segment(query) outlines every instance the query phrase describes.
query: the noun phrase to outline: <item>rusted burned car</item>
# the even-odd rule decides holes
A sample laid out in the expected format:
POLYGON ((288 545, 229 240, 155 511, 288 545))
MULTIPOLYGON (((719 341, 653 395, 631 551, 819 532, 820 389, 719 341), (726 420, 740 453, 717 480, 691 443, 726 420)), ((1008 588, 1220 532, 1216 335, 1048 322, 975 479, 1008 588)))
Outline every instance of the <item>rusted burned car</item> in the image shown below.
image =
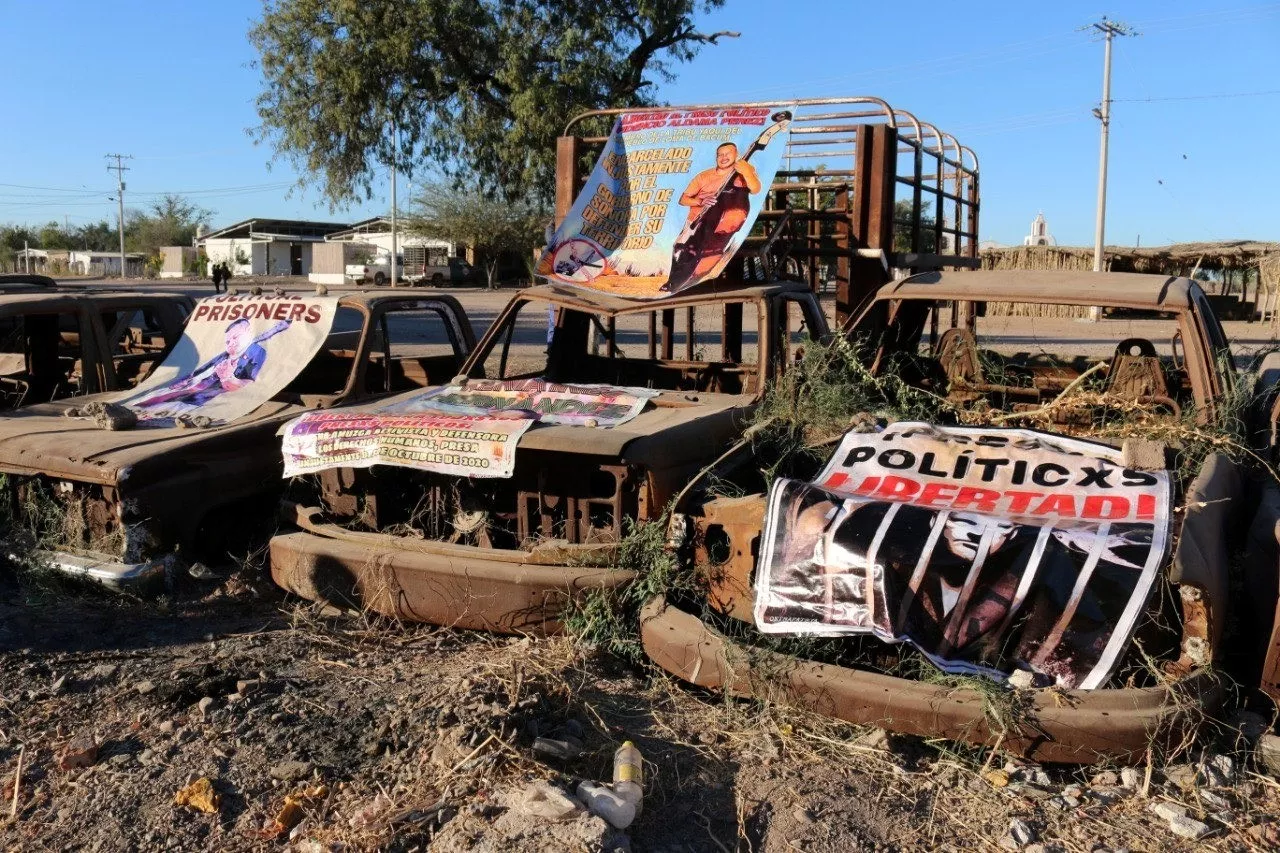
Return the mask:
POLYGON ((0 283, 0 409, 12 409, 63 398, 131 388, 153 363, 163 358, 180 336, 184 320, 192 309, 193 299, 180 293, 62 289, 44 276, 6 276, 0 283))
MULTIPOLYGON (((54 549, 43 557, 50 565, 115 586, 142 586, 163 577, 167 569, 185 563, 226 564, 229 551, 250 546, 270 531, 282 488, 278 427, 301 412, 437 384, 455 375, 474 345, 474 334, 462 306, 451 296, 429 292, 408 294, 348 294, 334 299, 332 324, 312 358, 288 366, 292 377, 280 392, 247 413, 220 425, 180 424, 116 431, 70 415, 69 409, 118 399, 118 394, 101 394, 29 407, 0 419, 0 473, 6 474, 8 518, 19 518, 25 509, 42 502, 50 511, 41 513, 39 536, 54 549)), ((101 323, 101 312, 85 316, 85 322, 101 323)))
MULTIPOLYGON (((1148 542, 1153 591, 1122 617, 1094 616, 1096 629, 1112 631, 1120 618, 1136 620, 1135 633, 1098 689, 1068 689, 1027 678, 1032 687, 1006 692, 1005 713, 994 713, 990 692, 909 674, 936 671, 917 654, 866 636, 844 636, 802 655, 784 654, 761 633, 762 564, 768 562, 766 490, 747 445, 713 472, 715 482, 689 487, 684 545, 705 581, 706 597, 649 601, 642 616, 642 640, 649 659, 686 682, 739 694, 781 698, 845 720, 904 733, 989 744, 1041 760, 1076 762, 1140 757, 1153 743, 1185 732, 1223 700, 1225 668, 1256 686, 1276 608, 1277 536, 1280 508, 1274 482, 1250 473, 1251 450, 1230 437, 1233 421, 1248 420, 1226 337, 1199 287, 1191 280, 1147 275, 1012 271, 920 274, 885 286, 854 323, 851 335, 879 380, 900 381, 936 406, 934 423, 1037 430, 1028 447, 1066 445, 1068 436, 1084 437, 1125 460, 1125 483, 1156 482, 1146 471, 1168 470, 1172 487, 1167 538, 1148 542)), ((907 564, 912 592, 939 546, 963 555, 961 578, 942 590, 939 618, 951 631, 984 575, 980 554, 989 555, 1011 534, 999 529, 959 550, 938 516, 900 548, 920 561, 907 564)), ((1094 567, 1105 562, 1115 578, 1129 570, 1118 549, 1093 558, 1050 603, 1050 619, 1074 620, 1094 567)), ((986 596, 1008 627, 1028 623, 1024 585, 986 596)), ((875 572, 891 573, 884 527, 871 527, 880 538, 864 554, 875 572)), ((925 489, 923 505, 955 509, 956 489, 935 484, 925 489)), ((956 471, 929 455, 918 478, 945 477, 956 471)), ((968 493, 972 502, 986 499, 982 480, 1006 460, 991 460, 968 493)), ((1275 648, 1260 681, 1276 695, 1275 648)), ((1100 594, 1092 600, 1103 614, 1115 613, 1116 600, 1100 594)), ((777 513, 772 524, 796 529, 800 516, 777 513)), ((1013 658, 1012 642, 986 653, 1013 658)), ((1061 469, 1044 475, 1044 483, 1062 482, 1061 469)), ((907 462, 907 455, 892 455, 888 466, 907 462)), ((1025 508, 1038 492, 1022 491, 1025 508)), ((888 487, 889 476, 865 489, 888 487)), ((1028 450, 1010 467, 1027 464, 1028 450)))
POLYGON ((487 332, 463 370, 468 377, 495 380, 539 379, 568 385, 647 389, 652 396, 635 418, 613 428, 536 424, 518 439, 511 476, 481 479, 389 465, 333 468, 298 478, 287 514, 300 530, 273 537, 270 569, 278 585, 303 597, 347 608, 368 609, 407 620, 508 632, 558 629, 557 616, 570 593, 628 582, 632 574, 609 569, 617 544, 634 523, 655 520, 685 483, 741 434, 764 389, 788 366, 795 341, 826 335, 826 323, 815 296, 801 283, 778 282, 643 302, 549 285, 527 289, 514 298, 487 332))

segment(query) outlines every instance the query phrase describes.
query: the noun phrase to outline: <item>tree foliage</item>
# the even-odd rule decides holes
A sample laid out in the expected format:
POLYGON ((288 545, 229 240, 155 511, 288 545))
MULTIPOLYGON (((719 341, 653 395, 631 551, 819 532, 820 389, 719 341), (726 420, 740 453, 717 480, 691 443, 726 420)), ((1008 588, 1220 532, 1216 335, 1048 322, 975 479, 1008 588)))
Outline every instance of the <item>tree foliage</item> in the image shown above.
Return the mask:
POLYGON ((393 161, 392 120, 397 125, 400 144, 396 164, 407 171, 428 162, 452 179, 510 199, 534 195, 546 201, 552 193, 555 139, 571 116, 586 109, 652 103, 654 77, 670 79, 672 64, 691 59, 702 45, 729 33, 700 34, 693 23, 694 14, 722 5, 724 0, 307 0, 271 0, 248 36, 258 53, 264 88, 258 98, 259 138, 273 145, 276 155, 291 159, 303 175, 317 175, 332 206, 371 196, 373 176, 393 161))
POLYGON ((528 257, 534 248, 542 242, 545 226, 550 222, 550 212, 533 203, 501 201, 476 190, 461 190, 439 182, 427 185, 414 201, 413 210, 406 222, 406 231, 470 246, 476 251, 477 261, 484 263, 490 289, 495 286, 496 268, 501 255, 508 252, 516 252, 528 257))
POLYGON ((168 194, 156 201, 146 210, 130 210, 126 217, 125 237, 127 250, 134 252, 141 252, 150 256, 158 254, 159 248, 165 246, 191 246, 199 225, 208 223, 213 213, 181 195, 168 194))

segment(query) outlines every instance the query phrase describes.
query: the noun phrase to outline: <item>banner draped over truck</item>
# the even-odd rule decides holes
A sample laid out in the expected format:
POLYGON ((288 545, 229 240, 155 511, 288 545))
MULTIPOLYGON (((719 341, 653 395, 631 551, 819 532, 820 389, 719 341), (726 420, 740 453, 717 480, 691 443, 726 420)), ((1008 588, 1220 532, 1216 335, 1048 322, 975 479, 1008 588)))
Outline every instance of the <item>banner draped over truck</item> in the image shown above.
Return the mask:
POLYGON ((366 409, 342 409, 309 413, 286 424, 281 430, 286 477, 333 467, 365 467, 382 464, 416 468, 450 475, 480 477, 511 477, 519 438, 535 423, 604 427, 618 426, 637 416, 653 393, 645 389, 561 385, 533 380, 471 380, 464 386, 446 386, 366 409))
POLYGON ((171 426, 177 417, 204 416, 219 425, 247 415, 283 390, 309 363, 326 340, 335 318, 338 302, 337 298, 295 294, 271 295, 219 295, 198 300, 174 349, 143 383, 115 400, 137 413, 140 426, 171 426))
POLYGON ((779 107, 741 107, 737 108, 637 112, 620 115, 587 182, 538 263, 537 274, 553 282, 643 299, 668 296, 718 275, 751 230, 781 161, 792 112, 779 107))
POLYGON ((779 479, 770 491, 759 561, 755 614, 756 627, 768 633, 870 634, 889 642, 910 641, 944 671, 1002 677, 1014 668, 1031 670, 1066 688, 1095 688, 1105 683, 1133 632, 1168 547, 1171 493, 1168 473, 1125 469, 1120 451, 1109 446, 1026 430, 989 428, 940 428, 922 423, 896 423, 877 434, 848 433, 815 484, 779 479))

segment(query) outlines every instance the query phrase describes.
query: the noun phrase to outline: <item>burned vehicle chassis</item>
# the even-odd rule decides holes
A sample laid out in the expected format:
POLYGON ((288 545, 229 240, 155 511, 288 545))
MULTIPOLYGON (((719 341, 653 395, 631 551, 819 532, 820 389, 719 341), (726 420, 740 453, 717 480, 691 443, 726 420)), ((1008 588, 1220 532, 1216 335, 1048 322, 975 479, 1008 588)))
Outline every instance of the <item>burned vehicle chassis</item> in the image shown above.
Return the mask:
MULTIPOLYGON (((683 507, 685 560, 698 567, 706 598, 680 602, 657 596, 646 605, 640 626, 647 657, 671 674, 698 686, 795 704, 857 724, 872 725, 903 733, 994 745, 1036 760, 1085 763, 1101 759, 1138 760, 1158 745, 1179 745, 1229 693, 1224 668, 1247 685, 1277 696, 1273 615, 1276 608, 1276 532, 1279 515, 1275 482, 1258 483, 1239 459, 1211 452, 1175 500, 1183 508, 1168 563, 1148 605, 1171 617, 1175 629, 1153 684, 1089 690, 1021 689, 1010 696, 1020 707, 1015 720, 993 715, 983 693, 958 683, 934 684, 864 668, 796 658, 757 646, 747 635, 753 619, 754 585, 765 515, 765 495, 723 496, 693 485, 683 507), (1244 624, 1229 654, 1223 640, 1230 615, 1242 603, 1231 598, 1227 573, 1236 552, 1244 552, 1242 574, 1258 601, 1244 602, 1244 624), (1247 527, 1254 542, 1242 547, 1247 527)), ((1197 286, 1185 280, 1129 275, 1093 275, 1082 283, 1069 284, 1070 273, 1002 273, 928 274, 884 287, 878 302, 909 295, 953 300, 961 306, 990 300, 1063 302, 1127 307, 1176 313, 1193 333, 1184 333, 1184 367, 1190 379, 1199 425, 1212 430, 1233 380, 1223 335, 1197 286)), ((744 443, 713 474, 731 480, 734 468, 752 462, 752 449, 744 443)), ((893 317, 874 304, 861 316, 893 317)))

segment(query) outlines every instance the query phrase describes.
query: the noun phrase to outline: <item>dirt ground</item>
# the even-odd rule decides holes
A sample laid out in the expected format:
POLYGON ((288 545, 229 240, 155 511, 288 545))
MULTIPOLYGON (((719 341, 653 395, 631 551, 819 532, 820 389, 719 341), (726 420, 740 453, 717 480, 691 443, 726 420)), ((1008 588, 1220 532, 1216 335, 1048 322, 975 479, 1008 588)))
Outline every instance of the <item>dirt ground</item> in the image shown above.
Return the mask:
POLYGON ((194 587, 154 604, 98 596, 50 597, 0 569, 0 845, 9 850, 542 850, 781 853, 785 851, 978 850, 1261 850, 1280 845, 1280 783, 1250 763, 1240 729, 1224 728, 1170 767, 1040 768, 996 755, 846 726, 796 711, 687 690, 664 676, 591 654, 562 639, 509 638, 319 614, 279 594, 252 569, 217 590, 194 587), (641 748, 646 771, 643 813, 624 833, 597 817, 575 812, 551 820, 537 806, 549 785, 571 795, 580 780, 609 780, 612 752, 627 738, 641 748), (1209 832, 1198 841, 1176 835, 1170 818, 1152 810, 1180 809, 1209 832), (174 803, 179 790, 207 778, 205 809, 174 803), (532 747, 539 736, 571 746, 568 754, 553 756, 532 747), (297 809, 276 822, 291 795, 297 809))

